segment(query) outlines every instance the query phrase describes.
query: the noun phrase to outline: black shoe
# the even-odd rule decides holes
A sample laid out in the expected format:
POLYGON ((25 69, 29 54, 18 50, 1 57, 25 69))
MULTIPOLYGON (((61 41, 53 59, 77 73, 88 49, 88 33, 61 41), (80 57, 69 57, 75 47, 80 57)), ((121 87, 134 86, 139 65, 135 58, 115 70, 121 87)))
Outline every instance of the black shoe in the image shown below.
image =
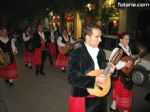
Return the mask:
POLYGON ((39 73, 37 69, 35 75, 38 76, 38 72, 39 73))
POLYGON ((64 69, 60 70, 64 73, 67 71, 64 69))
POLYGON ((9 82, 9 80, 5 80, 5 83, 8 84, 9 82))
POLYGON ((46 72, 45 74, 42 70, 40 73, 42 75, 46 75, 46 72))
POLYGON ((117 109, 112 109, 110 106, 110 112, 119 112, 119 110, 117 109))
POLYGON ((14 83, 10 82, 9 83, 9 87, 14 87, 14 83))
POLYGON ((53 62, 51 60, 50 62, 51 66, 53 66, 53 62))
POLYGON ((25 64, 26 69, 28 66, 28 64, 25 64))
POLYGON ((29 66, 30 69, 32 69, 32 66, 29 66))

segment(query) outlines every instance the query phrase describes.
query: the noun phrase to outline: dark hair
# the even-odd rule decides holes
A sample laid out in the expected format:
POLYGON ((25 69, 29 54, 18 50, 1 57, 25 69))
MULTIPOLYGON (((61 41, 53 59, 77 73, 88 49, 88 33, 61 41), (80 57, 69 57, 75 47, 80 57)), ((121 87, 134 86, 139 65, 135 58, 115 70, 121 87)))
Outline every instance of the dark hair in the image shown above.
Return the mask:
POLYGON ((31 27, 31 25, 27 25, 25 28, 26 31, 27 29, 27 28, 31 27))
POLYGON ((2 26, 0 26, 0 30, 2 30, 2 26))
POLYGON ((99 26, 93 25, 95 26, 86 26, 83 31, 83 36, 85 40, 85 37, 86 35, 91 36, 93 32, 93 29, 97 29, 101 30, 99 26))
POLYGON ((119 34, 119 39, 123 39, 126 35, 130 36, 130 34, 126 32, 123 32, 120 36, 119 34))
POLYGON ((8 29, 4 26, 2 26, 1 25, 0 30, 2 30, 6 29, 6 30, 8 29))
POLYGON ((37 22, 35 26, 35 31, 38 32, 38 28, 40 25, 44 25, 40 22, 37 22))

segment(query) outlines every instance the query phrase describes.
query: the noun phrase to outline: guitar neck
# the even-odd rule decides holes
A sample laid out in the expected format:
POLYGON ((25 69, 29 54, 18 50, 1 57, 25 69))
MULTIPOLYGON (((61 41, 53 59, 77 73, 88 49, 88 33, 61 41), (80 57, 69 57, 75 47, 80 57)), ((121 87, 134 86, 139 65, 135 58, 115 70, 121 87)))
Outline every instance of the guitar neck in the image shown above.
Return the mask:
POLYGON ((139 58, 139 54, 137 57, 136 55, 133 59, 132 57, 132 62, 135 63, 135 61, 139 58))
POLYGON ((106 75, 109 73, 111 67, 113 67, 112 63, 109 62, 106 68, 104 69, 103 74, 106 75))
POLYGON ((145 57, 146 51, 140 53, 132 59, 133 64, 138 58, 142 58, 144 55, 145 57))

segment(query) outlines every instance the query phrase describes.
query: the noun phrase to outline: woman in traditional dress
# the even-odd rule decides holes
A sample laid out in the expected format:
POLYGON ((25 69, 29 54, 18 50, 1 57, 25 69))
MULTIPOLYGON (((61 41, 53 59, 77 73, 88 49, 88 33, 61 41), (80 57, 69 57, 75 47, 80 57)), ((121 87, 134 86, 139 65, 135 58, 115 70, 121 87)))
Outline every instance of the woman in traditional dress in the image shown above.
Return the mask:
POLYGON ((24 54, 23 56, 24 60, 25 67, 28 67, 32 69, 33 57, 34 52, 34 48, 31 47, 35 47, 30 45, 33 45, 33 40, 32 42, 33 38, 33 32, 31 26, 27 26, 26 29, 27 30, 23 33, 22 37, 23 35, 23 39, 25 43, 24 54))
POLYGON ((16 49, 15 44, 13 40, 9 39, 7 34, 7 30, 6 28, 2 28, 1 31, 2 31, 1 34, 2 32, 0 39, 0 46, 1 52, 8 54, 10 61, 11 62, 7 65, 3 66, 0 67, 0 77, 4 78, 5 79, 5 83, 8 84, 9 88, 10 87, 14 86, 13 79, 19 78, 18 77, 18 72, 17 67, 14 57, 14 55, 18 54, 17 53, 17 47, 16 49))
MULTIPOLYGON (((122 112, 127 112, 131 111, 132 107, 132 103, 133 93, 132 87, 133 85, 131 75, 129 75, 129 76, 125 74, 122 70, 122 68, 126 67, 129 68, 131 67, 132 61, 130 60, 127 62, 126 62, 122 60, 120 60, 118 64, 116 65, 117 73, 116 72, 117 76, 116 80, 114 80, 114 85, 113 96, 113 100, 112 104, 110 108, 110 112, 119 112, 119 110, 124 111, 122 112)), ((121 57, 128 56, 130 57, 132 54, 131 50, 129 46, 130 36, 128 33, 124 33, 122 34, 121 34, 120 38, 120 42, 118 46, 118 47, 113 50, 112 55, 116 52, 116 50, 120 48, 121 49, 123 50, 123 56, 121 57)), ((134 63, 135 65, 138 61, 139 63, 139 59, 134 63)))
POLYGON ((44 65, 48 52, 47 54, 46 44, 47 40, 44 34, 43 29, 43 25, 41 24, 37 24, 36 29, 38 30, 34 33, 33 37, 34 47, 35 47, 34 54, 34 63, 36 67, 36 76, 40 73, 42 75, 46 75, 43 70, 44 70, 44 65))
POLYGON ((56 59, 56 52, 55 39, 55 30, 53 25, 51 25, 50 28, 50 45, 49 43, 50 56, 51 59, 49 59, 53 61, 52 62, 51 64, 53 65, 53 63, 56 59))
MULTIPOLYGON (((56 67, 61 68, 62 72, 65 72, 65 70, 68 66, 68 54, 63 54, 59 51, 56 62, 56 67)), ((72 37, 69 36, 68 33, 66 29, 63 30, 63 35, 58 37, 57 44, 59 47, 66 47, 66 43, 69 42, 72 44, 75 42, 72 37)))

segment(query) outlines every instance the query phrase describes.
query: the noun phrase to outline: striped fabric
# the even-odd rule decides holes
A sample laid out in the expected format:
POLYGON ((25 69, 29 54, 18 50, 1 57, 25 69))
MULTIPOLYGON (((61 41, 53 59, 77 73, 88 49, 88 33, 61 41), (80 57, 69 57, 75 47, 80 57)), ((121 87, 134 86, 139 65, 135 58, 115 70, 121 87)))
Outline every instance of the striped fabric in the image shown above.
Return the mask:
POLYGON ((0 77, 4 78, 5 79, 14 79, 18 77, 18 73, 17 68, 15 61, 14 61, 9 65, 4 67, 0 67, 0 77))
POLYGON ((57 57, 56 64, 57 69, 58 68, 63 68, 61 67, 67 68, 68 66, 68 57, 60 53, 59 53, 57 57))
POLYGON ((132 108, 132 99, 133 95, 132 94, 132 90, 125 89, 123 83, 121 81, 120 76, 117 81, 114 82, 113 98, 113 100, 116 100, 117 104, 117 108, 121 110, 131 110, 132 108))

